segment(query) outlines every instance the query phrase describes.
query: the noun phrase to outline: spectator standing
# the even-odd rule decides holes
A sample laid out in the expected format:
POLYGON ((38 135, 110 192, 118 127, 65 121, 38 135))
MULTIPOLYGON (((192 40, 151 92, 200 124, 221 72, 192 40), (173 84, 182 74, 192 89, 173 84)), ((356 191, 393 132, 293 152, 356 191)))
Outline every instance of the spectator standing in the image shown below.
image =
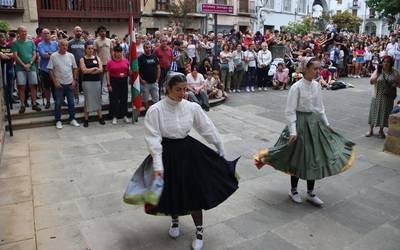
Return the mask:
POLYGON ((84 93, 84 117, 85 115, 84 123, 84 127, 88 127, 89 117, 89 112, 97 111, 99 122, 103 126, 105 123, 102 114, 101 107, 102 109, 101 96, 101 79, 100 79, 103 69, 101 61, 98 57, 94 55, 94 46, 92 42, 87 42, 85 45, 85 50, 86 52, 84 57, 80 59, 80 69, 82 73, 82 86, 84 93))
POLYGON ((233 92, 240 92, 240 88, 241 84, 243 81, 245 71, 244 70, 244 54, 242 50, 242 46, 239 44, 238 44, 235 51, 233 51, 232 56, 233 54, 234 69, 233 78, 232 76, 233 88, 233 92))
POLYGON ((270 80, 268 74, 270 66, 270 64, 272 60, 272 55, 270 51, 268 49, 268 45, 265 41, 263 44, 262 42, 262 48, 258 53, 257 57, 258 67, 257 75, 258 85, 258 90, 262 90, 266 91, 267 90, 267 86, 271 86, 270 80))
POLYGON ((59 51, 52 54, 47 67, 49 71, 50 78, 52 79, 55 89, 55 97, 56 101, 55 108, 55 113, 56 129, 62 129, 61 114, 61 108, 64 101, 64 97, 67 97, 69 117, 70 123, 72 126, 79 127, 80 125, 75 119, 75 114, 74 97, 73 92, 77 85, 78 69, 74 56, 71 53, 67 52, 68 48, 68 42, 65 40, 60 40, 58 46, 59 44, 59 51))
MULTIPOLYGON (((85 41, 82 37, 82 31, 81 27, 77 26, 74 29, 74 38, 69 41, 68 46, 68 51, 73 54, 77 65, 80 65, 80 59, 84 57, 85 53, 85 41)), ((82 92, 82 74, 79 69, 78 74, 79 74, 78 79, 77 86, 75 89, 75 94, 74 92, 76 104, 79 104, 79 92, 82 92)))
POLYGON ((14 75, 14 63, 12 50, 11 45, 7 45, 6 42, 6 36, 4 33, 0 33, 0 52, 1 66, 1 70, 0 74, 3 74, 3 79, 5 78, 6 87, 5 91, 5 95, 10 106, 12 109, 12 103, 14 102, 12 96, 13 89, 14 75))
POLYGON ((398 70, 400 70, 400 46, 397 41, 397 40, 394 36, 391 38, 391 42, 387 45, 386 50, 388 55, 392 57, 394 60, 394 67, 398 70))
POLYGON ((388 119, 391 112, 393 108, 394 101, 396 97, 396 85, 400 87, 400 76, 399 72, 393 69, 394 61, 391 56, 385 56, 382 61, 382 66, 378 66, 378 69, 371 75, 370 82, 374 87, 373 97, 372 97, 369 115, 369 121, 370 129, 366 136, 369 137, 373 136, 373 131, 374 127, 380 127, 379 134, 380 138, 385 138, 384 128, 388 126, 388 119))
POLYGON ((38 83, 36 71, 36 67, 35 63, 37 56, 36 52, 36 48, 32 40, 27 39, 27 29, 23 26, 19 26, 17 30, 19 36, 17 40, 12 43, 12 49, 14 57, 16 61, 16 70, 18 90, 20 99, 20 108, 19 113, 25 113, 25 86, 28 81, 32 102, 32 109, 37 111, 41 111, 40 107, 36 106, 36 95, 37 91, 36 88, 38 83))
POLYGON ((168 40, 165 36, 160 39, 160 46, 156 48, 155 47, 154 54, 158 59, 160 66, 161 71, 159 79, 161 86, 159 86, 159 97, 161 97, 161 89, 164 88, 164 84, 166 77, 167 74, 171 67, 171 64, 174 58, 172 49, 168 46, 168 40))
POLYGON ((104 93, 105 92, 109 91, 105 88, 104 84, 106 81, 106 69, 108 61, 110 61, 112 53, 112 44, 110 39, 106 37, 106 34, 107 30, 104 26, 100 26, 97 31, 97 32, 99 36, 95 41, 94 47, 98 57, 99 57, 103 66, 103 72, 101 77, 101 81, 104 93))
POLYGON ((250 44, 248 49, 244 53, 244 61, 246 65, 247 70, 246 77, 247 78, 246 85, 246 92, 255 91, 254 86, 256 79, 256 65, 257 55, 253 48, 255 48, 254 44, 250 44))
POLYGON ((42 34, 43 28, 39 27, 37 28, 36 29, 36 38, 35 36, 32 40, 34 43, 37 48, 38 46, 38 45, 42 40, 42 34))
POLYGON ((140 80, 141 84, 142 100, 147 111, 149 107, 149 100, 150 94, 154 105, 159 99, 159 82, 161 71, 160 65, 159 61, 157 57, 151 53, 152 47, 151 42, 146 42, 144 45, 144 53, 138 59, 140 80))
POLYGON ((223 46, 223 51, 220 52, 220 57, 219 55, 220 61, 221 80, 224 84, 226 92, 230 92, 232 75, 234 69, 233 64, 233 57, 229 44, 225 43, 223 46))
POLYGON ((110 94, 110 114, 112 118, 112 124, 117 125, 117 119, 123 118, 126 123, 129 123, 130 121, 127 116, 128 110, 128 85, 129 63, 127 59, 122 57, 122 49, 119 45, 113 48, 113 58, 108 61, 106 71, 107 69, 107 82, 108 90, 110 94))
POLYGON ((52 41, 50 32, 47 28, 42 30, 43 39, 38 45, 38 50, 40 58, 40 75, 44 90, 46 101, 45 109, 50 109, 50 102, 51 92, 53 95, 53 99, 55 100, 54 90, 54 86, 52 81, 49 75, 47 67, 50 59, 50 56, 54 53, 58 51, 58 44, 56 41, 52 41))

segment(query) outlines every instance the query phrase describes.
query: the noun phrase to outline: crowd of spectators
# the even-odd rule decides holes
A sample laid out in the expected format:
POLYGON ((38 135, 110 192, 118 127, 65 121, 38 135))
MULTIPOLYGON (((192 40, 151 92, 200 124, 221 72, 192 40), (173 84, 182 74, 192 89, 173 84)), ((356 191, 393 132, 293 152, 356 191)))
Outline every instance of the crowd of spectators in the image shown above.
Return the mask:
MULTIPOLYGON (((263 34, 259 31, 253 34, 249 30, 243 33, 233 29, 228 32, 202 34, 198 32, 180 32, 179 27, 167 27, 152 34, 136 33, 136 40, 140 79, 143 104, 146 109, 165 94, 164 85, 167 74, 172 71, 185 74, 188 82, 187 99, 198 103, 205 110, 209 110, 209 99, 226 97, 232 93, 288 89, 290 85, 302 78, 302 71, 299 63, 303 57, 317 57, 320 61, 321 69, 316 79, 321 84, 321 88, 332 88, 340 77, 351 77, 355 78, 368 77, 372 74, 386 55, 392 57, 395 69, 400 70, 400 47, 398 41, 400 32, 395 32, 390 36, 378 37, 339 30, 334 24, 328 26, 324 32, 299 34, 268 30, 263 34)), ((129 122, 128 116, 129 68, 129 36, 119 37, 111 34, 105 27, 101 26, 94 32, 83 30, 78 26, 74 28, 71 35, 58 29, 38 28, 35 36, 29 36, 25 27, 20 26, 16 32, 0 33, 0 53, 2 65, 2 72, 6 77, 6 96, 11 104, 19 102, 19 112, 24 113, 29 104, 26 97, 30 94, 32 110, 42 111, 36 96, 42 96, 44 109, 50 109, 53 97, 57 128, 62 128, 61 119, 61 105, 68 105, 71 124, 75 126, 81 125, 75 120, 74 106, 80 103, 79 96, 83 93, 85 113, 84 126, 88 126, 88 112, 97 112, 100 124, 105 124, 101 111, 102 95, 109 93, 110 115, 113 124, 117 124, 119 119, 129 122), (17 86, 18 92, 14 93, 17 86)))

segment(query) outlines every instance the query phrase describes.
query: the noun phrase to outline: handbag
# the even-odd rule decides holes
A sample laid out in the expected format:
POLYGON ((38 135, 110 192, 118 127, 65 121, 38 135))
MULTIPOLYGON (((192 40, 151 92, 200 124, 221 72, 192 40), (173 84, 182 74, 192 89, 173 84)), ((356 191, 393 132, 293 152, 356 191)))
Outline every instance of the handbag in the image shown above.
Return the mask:
POLYGON ((394 100, 397 96, 397 90, 395 86, 391 80, 387 80, 384 73, 382 73, 382 76, 384 81, 384 85, 383 94, 388 98, 394 100))

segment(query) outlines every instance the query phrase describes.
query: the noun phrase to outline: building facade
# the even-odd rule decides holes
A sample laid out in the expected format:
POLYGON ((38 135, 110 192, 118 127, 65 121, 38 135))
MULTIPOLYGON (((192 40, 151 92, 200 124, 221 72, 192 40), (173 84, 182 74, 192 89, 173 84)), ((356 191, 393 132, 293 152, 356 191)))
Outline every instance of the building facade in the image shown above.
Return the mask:
POLYGON ((388 25, 384 19, 380 19, 375 11, 367 6, 365 0, 257 0, 256 5, 256 10, 257 22, 253 31, 270 29, 279 30, 290 22, 301 20, 304 16, 311 16, 315 19, 324 12, 333 15, 340 12, 351 11, 353 15, 360 17, 362 21, 359 31, 365 33, 380 36, 389 34, 388 25))
MULTIPOLYGON (((214 15, 210 14, 205 14, 200 12, 200 5, 204 3, 231 5, 234 7, 234 13, 227 15, 219 14, 217 20, 217 28, 219 32, 228 31, 233 28, 244 31, 247 30, 252 30, 255 22, 255 0, 187 0, 192 7, 193 12, 188 14, 190 22, 186 23, 184 29, 198 31, 205 33, 211 30, 214 30, 214 15)), ((141 7, 143 8, 140 26, 141 33, 151 33, 173 24, 175 22, 179 22, 172 15, 170 9, 171 3, 178 1, 176 0, 149 0, 141 7)))

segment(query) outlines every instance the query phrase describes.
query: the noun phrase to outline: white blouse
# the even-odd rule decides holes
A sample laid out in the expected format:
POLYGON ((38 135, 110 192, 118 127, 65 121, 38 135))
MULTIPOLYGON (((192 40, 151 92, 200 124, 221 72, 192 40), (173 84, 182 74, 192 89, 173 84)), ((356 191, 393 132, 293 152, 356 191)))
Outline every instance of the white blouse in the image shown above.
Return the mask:
POLYGON ((149 151, 153 158, 153 167, 155 171, 163 171, 162 154, 163 150, 161 144, 162 138, 179 139, 185 138, 193 127, 199 134, 205 138, 207 142, 215 145, 220 155, 224 156, 224 147, 219 133, 213 123, 197 103, 190 102, 184 99, 180 102, 177 102, 167 97, 150 107, 146 114, 144 122, 145 134, 145 138, 149 151))
POLYGON ((288 122, 289 130, 291 135, 297 135, 296 126, 296 111, 307 112, 314 112, 320 114, 321 120, 329 127, 329 123, 325 113, 324 105, 323 105, 321 89, 319 83, 314 80, 313 81, 309 81, 304 78, 293 84, 289 91, 285 112, 285 116, 288 122))

